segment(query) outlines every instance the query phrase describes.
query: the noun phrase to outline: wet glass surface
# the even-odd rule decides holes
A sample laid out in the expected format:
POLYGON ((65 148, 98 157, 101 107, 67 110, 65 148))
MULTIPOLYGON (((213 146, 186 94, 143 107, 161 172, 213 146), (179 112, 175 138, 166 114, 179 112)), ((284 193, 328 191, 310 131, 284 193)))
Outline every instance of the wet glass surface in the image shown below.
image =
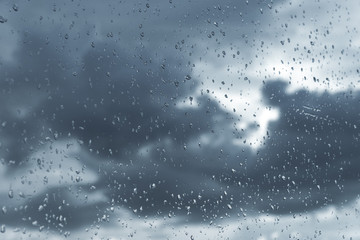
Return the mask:
POLYGON ((0 1, 0 208, 0 239, 205 239, 360 239, 360 107, 360 68, 359 63, 360 35, 358 31, 360 2, 355 0, 341 1, 256 0, 252 1, 178 0, 138 1, 28 1, 0 1))

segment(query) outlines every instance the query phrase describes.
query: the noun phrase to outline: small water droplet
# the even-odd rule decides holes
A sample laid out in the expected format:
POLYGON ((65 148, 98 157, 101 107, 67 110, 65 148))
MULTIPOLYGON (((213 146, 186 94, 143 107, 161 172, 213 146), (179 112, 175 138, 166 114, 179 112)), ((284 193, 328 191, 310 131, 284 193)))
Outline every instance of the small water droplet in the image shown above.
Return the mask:
POLYGON ((2 16, 0 16, 0 23, 4 23, 7 22, 7 19, 2 16))
POLYGON ((15 12, 17 12, 19 9, 19 7, 15 4, 14 3, 12 7, 15 12))
POLYGON ((9 198, 13 198, 14 196, 13 190, 9 190, 8 194, 9 198))
POLYGON ((39 212, 43 210, 44 209, 43 205, 40 205, 38 209, 39 212))

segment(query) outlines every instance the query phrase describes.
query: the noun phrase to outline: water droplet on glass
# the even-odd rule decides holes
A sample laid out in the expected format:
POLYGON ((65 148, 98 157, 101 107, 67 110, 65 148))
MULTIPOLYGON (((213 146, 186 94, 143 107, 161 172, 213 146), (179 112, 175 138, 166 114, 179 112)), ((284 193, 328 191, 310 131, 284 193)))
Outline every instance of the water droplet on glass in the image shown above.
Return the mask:
POLYGON ((2 16, 0 16, 0 23, 4 23, 7 22, 7 19, 2 16))
POLYGON ((8 194, 9 198, 13 198, 14 196, 13 190, 9 190, 8 194))
POLYGON ((12 7, 15 12, 17 12, 19 9, 19 7, 15 4, 14 3, 12 7))
POLYGON ((38 209, 39 212, 43 210, 44 209, 43 205, 40 205, 38 209))

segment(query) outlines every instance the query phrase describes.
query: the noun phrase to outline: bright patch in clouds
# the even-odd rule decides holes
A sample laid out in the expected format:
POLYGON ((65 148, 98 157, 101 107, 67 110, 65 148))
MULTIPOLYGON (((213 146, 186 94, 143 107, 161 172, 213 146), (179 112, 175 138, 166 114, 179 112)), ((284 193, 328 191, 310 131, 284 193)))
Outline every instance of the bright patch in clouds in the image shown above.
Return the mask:
MULTIPOLYGON (((325 90, 333 92, 341 91, 351 88, 360 89, 360 37, 358 29, 360 3, 356 1, 347 1, 339 3, 328 1, 297 1, 283 2, 274 6, 271 15, 272 19, 270 25, 268 19, 262 19, 259 26, 261 30, 254 35, 254 45, 249 52, 249 45, 245 44, 241 39, 235 40, 229 45, 206 47, 206 55, 196 62, 193 74, 194 77, 200 79, 201 84, 198 90, 198 95, 206 93, 212 98, 217 100, 221 106, 239 117, 239 127, 246 128, 254 123, 259 125, 259 129, 251 133, 249 137, 252 148, 260 146, 268 125, 270 121, 274 121, 279 117, 279 113, 274 109, 270 110, 263 104, 261 92, 265 82, 272 80, 281 79, 289 83, 287 92, 291 93, 300 89, 323 92, 325 90), (237 49, 241 50, 239 56, 236 52, 237 49)), ((238 29, 238 25, 234 30, 238 29)))

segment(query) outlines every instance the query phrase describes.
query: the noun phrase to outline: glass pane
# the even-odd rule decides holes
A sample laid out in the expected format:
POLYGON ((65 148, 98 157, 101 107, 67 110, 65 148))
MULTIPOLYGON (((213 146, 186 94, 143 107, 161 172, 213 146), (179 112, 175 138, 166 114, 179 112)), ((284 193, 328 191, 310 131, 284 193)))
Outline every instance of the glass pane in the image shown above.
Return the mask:
POLYGON ((360 239, 360 187, 360 73, 359 60, 360 36, 358 30, 360 4, 358 0, 337 1, 263 0, 243 1, 218 0, 100 1, 65 0, 61 1, 0 1, 0 208, 0 239, 156 239, 360 239))

